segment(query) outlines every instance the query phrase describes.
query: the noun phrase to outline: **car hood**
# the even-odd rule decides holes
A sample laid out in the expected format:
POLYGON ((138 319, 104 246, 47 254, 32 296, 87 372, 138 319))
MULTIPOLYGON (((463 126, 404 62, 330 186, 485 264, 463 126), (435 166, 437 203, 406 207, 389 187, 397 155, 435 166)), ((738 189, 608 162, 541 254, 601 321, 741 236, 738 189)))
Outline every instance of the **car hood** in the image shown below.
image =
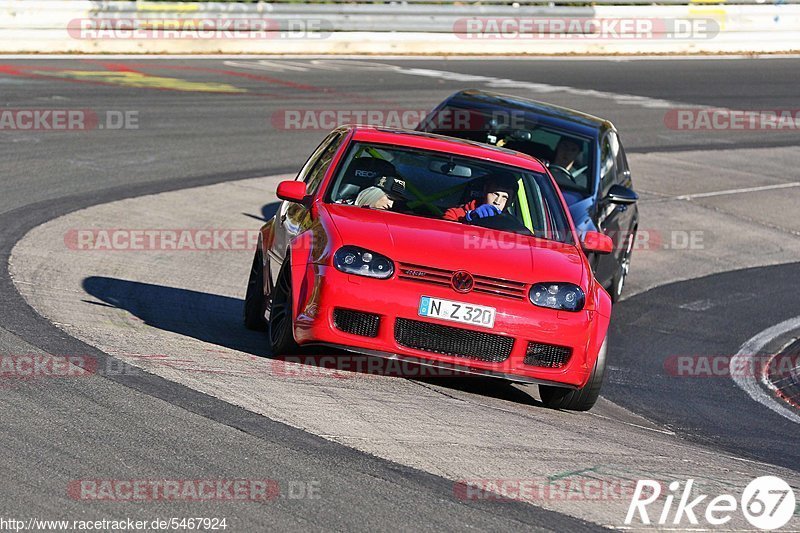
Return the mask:
POLYGON ((343 244, 359 246, 384 255, 396 262, 452 270, 465 270, 474 274, 530 283, 541 281, 557 281, 581 284, 583 277, 583 256, 576 246, 500 231, 471 226, 455 222, 358 207, 328 204, 320 206, 329 216, 343 244))

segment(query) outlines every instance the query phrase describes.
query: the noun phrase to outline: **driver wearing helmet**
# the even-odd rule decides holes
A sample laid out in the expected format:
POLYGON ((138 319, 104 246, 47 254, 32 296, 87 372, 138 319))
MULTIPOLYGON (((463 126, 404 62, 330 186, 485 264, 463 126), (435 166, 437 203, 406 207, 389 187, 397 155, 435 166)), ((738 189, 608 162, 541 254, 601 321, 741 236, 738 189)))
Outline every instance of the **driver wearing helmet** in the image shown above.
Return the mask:
POLYGON ((443 215, 443 219, 461 222, 471 222, 477 219, 495 216, 503 212, 509 201, 516 192, 518 187, 516 179, 510 175, 496 175, 488 178, 484 185, 483 194, 480 198, 471 201, 464 205, 448 209, 443 215))

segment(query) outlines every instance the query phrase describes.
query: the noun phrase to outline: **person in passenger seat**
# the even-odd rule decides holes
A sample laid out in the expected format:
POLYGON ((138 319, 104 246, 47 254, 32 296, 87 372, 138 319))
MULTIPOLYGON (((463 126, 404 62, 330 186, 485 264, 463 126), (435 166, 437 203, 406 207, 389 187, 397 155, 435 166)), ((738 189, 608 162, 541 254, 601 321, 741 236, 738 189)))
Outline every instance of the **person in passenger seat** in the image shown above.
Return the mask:
POLYGON ((518 187, 517 181, 512 175, 497 175, 488 178, 484 185, 482 197, 471 201, 459 207, 453 207, 444 212, 443 219, 461 222, 471 222, 477 219, 495 216, 503 212, 509 201, 515 194, 518 187))
POLYGON ((405 181, 401 180, 394 176, 379 176, 375 181, 373 185, 361 191, 355 201, 356 206, 378 209, 391 210, 396 202, 404 201, 408 199, 405 181))
POLYGON ((367 188, 371 187, 378 178, 384 176, 398 176, 397 172, 394 166, 389 162, 382 159, 371 157, 361 157, 352 161, 346 171, 343 177, 334 201, 338 203, 351 205, 354 204, 359 194, 367 188))

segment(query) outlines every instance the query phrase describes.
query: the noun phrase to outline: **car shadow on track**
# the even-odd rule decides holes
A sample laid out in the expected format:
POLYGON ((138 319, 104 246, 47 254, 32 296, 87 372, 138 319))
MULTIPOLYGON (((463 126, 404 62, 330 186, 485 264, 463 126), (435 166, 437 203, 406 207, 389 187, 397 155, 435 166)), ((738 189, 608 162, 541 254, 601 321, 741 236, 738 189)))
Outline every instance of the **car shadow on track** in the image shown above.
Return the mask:
POLYGON ((278 210, 282 202, 272 202, 262 206, 261 215, 259 216, 248 213, 242 213, 243 215, 263 222, 267 222, 274 217, 278 210))
MULTIPOLYGON (((271 354, 265 333, 247 330, 242 323, 243 299, 154 284, 108 277, 93 276, 84 279, 82 286, 87 293, 101 302, 84 300, 87 304, 107 306, 127 311, 150 326, 196 339, 205 342, 257 356, 278 359, 271 354)), ((542 405, 530 394, 502 380, 470 375, 455 375, 450 371, 443 376, 433 373, 431 369, 414 365, 397 365, 378 358, 341 351, 309 347, 299 357, 300 364, 321 367, 326 369, 385 375, 410 379, 435 388, 444 394, 461 392, 528 405, 542 405)))
POLYGON ((159 285, 107 277, 93 276, 84 279, 82 286, 87 293, 107 305, 127 311, 150 326, 257 356, 269 356, 270 352, 264 334, 246 329, 242 323, 242 299, 159 285))

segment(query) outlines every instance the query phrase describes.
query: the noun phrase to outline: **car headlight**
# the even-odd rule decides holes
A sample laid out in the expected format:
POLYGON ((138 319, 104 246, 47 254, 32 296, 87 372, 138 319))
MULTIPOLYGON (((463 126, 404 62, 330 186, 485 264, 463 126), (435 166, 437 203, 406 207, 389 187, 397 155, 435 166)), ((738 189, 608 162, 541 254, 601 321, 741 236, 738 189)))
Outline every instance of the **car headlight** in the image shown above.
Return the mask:
POLYGON ((583 308, 585 301, 585 296, 581 288, 573 284, 567 283, 536 283, 531 288, 529 294, 530 301, 535 305, 559 310, 572 311, 579 311, 583 308))
POLYGON ((334 265, 337 269, 345 273, 370 277, 381 279, 386 279, 392 276, 394 272, 394 264, 390 259, 380 254, 361 248, 353 246, 344 246, 335 252, 333 259, 334 265))

